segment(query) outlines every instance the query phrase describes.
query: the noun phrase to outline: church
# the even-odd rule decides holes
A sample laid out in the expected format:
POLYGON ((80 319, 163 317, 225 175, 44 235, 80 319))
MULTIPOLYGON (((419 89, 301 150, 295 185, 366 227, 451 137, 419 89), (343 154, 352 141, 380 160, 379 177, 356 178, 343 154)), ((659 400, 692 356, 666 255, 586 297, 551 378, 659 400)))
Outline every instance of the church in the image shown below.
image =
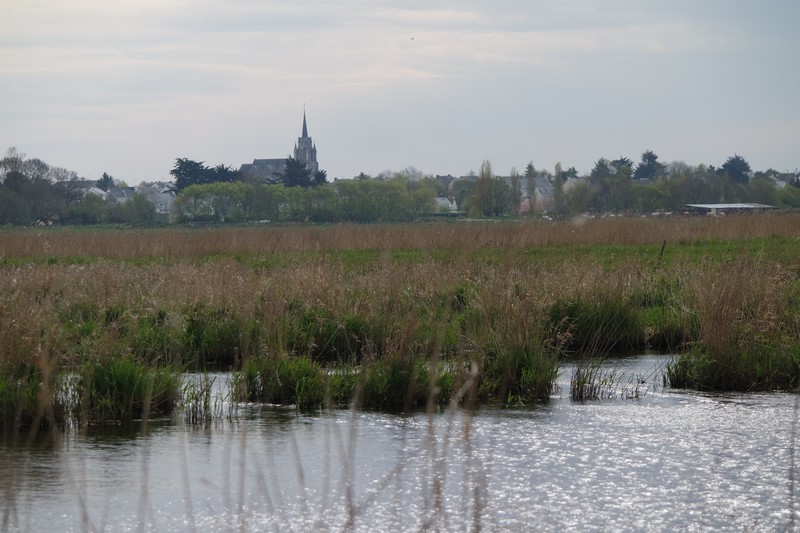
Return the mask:
MULTIPOLYGON (((271 182, 276 180, 285 171, 287 158, 277 158, 275 159, 254 159, 252 164, 242 164, 239 171, 245 176, 252 179, 271 182)), ((302 134, 298 139, 294 149, 294 158, 303 163, 312 175, 320 169, 317 160, 317 151, 316 147, 308 133, 305 110, 303 114, 302 134)))

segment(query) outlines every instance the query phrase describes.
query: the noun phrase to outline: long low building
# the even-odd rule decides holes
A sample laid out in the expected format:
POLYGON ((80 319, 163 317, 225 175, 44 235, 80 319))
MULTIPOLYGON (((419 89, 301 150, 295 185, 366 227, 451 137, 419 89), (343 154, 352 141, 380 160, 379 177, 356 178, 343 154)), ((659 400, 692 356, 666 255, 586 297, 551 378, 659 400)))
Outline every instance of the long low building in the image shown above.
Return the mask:
POLYGON ((735 212, 743 212, 758 211, 778 208, 776 206, 754 203, 715 203, 713 204, 685 204, 690 208, 702 211, 712 215, 735 212))

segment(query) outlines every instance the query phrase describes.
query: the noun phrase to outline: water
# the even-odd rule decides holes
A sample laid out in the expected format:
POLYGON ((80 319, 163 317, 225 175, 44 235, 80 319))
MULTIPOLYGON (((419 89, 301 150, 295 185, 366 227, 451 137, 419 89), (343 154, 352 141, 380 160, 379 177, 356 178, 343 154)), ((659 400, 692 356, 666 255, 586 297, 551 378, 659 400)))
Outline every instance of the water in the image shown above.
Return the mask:
MULTIPOLYGON (((591 531, 770 531, 794 529, 792 474, 796 396, 787 394, 712 395, 664 390, 659 386, 664 357, 645 356, 608 362, 617 377, 608 398, 581 404, 569 400, 569 367, 562 372, 561 387, 549 405, 535 408, 501 409, 483 408, 473 415, 464 411, 404 416, 346 411, 300 414, 289 408, 258 406, 241 410, 239 419, 218 421, 205 428, 188 428, 178 419, 153 420, 147 428, 118 426, 71 432, 18 444, 8 435, 0 444, 0 471, 7 473, 2 480, 3 529, 26 531, 187 531, 351 529, 362 531, 469 530, 479 524, 484 530, 591 531), (627 399, 637 377, 645 379, 637 399, 627 399)), ((224 388, 224 375, 216 383, 224 388)))

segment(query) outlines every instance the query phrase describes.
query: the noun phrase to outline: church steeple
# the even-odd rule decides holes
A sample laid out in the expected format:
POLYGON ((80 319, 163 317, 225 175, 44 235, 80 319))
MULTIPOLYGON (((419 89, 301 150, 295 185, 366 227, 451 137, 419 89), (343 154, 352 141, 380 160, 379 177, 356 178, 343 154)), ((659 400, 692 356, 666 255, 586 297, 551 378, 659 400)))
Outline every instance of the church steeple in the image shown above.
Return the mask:
POLYGON ((302 133, 295 146, 294 155, 295 159, 305 164, 306 167, 312 172, 316 172, 319 170, 319 166, 317 162, 317 150, 314 142, 308 135, 307 123, 305 110, 304 109, 302 133))

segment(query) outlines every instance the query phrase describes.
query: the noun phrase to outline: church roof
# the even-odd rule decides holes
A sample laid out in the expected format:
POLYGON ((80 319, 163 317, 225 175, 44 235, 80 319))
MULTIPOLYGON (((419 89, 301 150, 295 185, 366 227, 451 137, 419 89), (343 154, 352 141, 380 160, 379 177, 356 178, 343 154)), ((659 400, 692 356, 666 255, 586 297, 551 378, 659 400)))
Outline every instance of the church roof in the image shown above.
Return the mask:
POLYGON ((306 119, 306 114, 304 110, 303 121, 302 134, 302 138, 308 138, 307 124, 306 119))

